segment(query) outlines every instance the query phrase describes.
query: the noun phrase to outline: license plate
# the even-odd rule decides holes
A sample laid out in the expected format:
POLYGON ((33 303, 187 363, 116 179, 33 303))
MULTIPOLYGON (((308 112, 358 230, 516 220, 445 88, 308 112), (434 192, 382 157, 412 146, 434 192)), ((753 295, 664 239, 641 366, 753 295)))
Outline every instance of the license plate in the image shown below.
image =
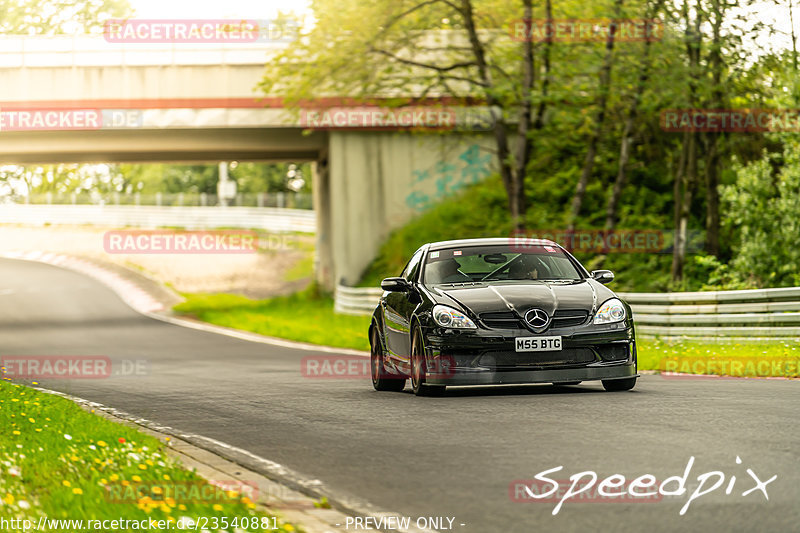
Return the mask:
POLYGON ((515 339, 515 346, 516 352, 558 351, 562 351, 562 347, 561 336, 546 336, 544 337, 519 337, 515 339))

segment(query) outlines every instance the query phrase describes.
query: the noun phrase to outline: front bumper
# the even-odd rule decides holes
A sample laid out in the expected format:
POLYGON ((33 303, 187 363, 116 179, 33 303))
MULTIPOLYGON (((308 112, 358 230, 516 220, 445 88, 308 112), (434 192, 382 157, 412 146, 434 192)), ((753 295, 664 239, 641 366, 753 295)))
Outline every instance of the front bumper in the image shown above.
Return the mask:
POLYGON ((494 330, 482 329, 467 331, 446 330, 436 327, 423 332, 427 362, 426 382, 433 385, 474 385, 542 383, 621 379, 637 376, 636 347, 633 324, 630 320, 619 324, 599 326, 590 325, 549 330, 540 336, 561 335, 563 350, 555 352, 515 352, 514 340, 518 337, 537 336, 527 330, 494 330))

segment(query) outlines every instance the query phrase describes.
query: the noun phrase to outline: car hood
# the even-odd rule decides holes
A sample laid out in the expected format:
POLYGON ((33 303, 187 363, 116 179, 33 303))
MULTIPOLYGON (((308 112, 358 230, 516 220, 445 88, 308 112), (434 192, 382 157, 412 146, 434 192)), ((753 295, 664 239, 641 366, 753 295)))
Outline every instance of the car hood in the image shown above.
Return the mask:
POLYGON ((540 308, 552 316, 557 309, 582 310, 592 313, 606 300, 615 296, 613 292, 594 280, 586 279, 572 283, 524 281, 454 285, 437 285, 429 288, 440 304, 451 305, 455 303, 476 314, 511 310, 515 310, 522 316, 529 308, 540 308))

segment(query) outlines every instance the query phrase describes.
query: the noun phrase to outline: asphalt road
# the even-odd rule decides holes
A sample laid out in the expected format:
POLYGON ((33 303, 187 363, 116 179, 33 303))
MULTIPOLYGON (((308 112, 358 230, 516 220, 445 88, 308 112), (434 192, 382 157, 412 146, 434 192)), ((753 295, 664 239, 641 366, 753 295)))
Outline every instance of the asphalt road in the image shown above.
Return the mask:
POLYGON ((590 531, 798 531, 800 525, 800 427, 797 420, 800 383, 777 380, 679 380, 645 375, 631 393, 606 393, 594 383, 559 389, 549 386, 449 389, 445 398, 418 398, 409 393, 377 393, 367 380, 327 380, 302 377, 299 362, 310 352, 259 344, 164 323, 136 314, 107 287, 78 274, 47 265, 0 259, 0 355, 104 355, 114 360, 146 360, 145 375, 69 381, 43 381, 41 385, 111 406, 171 427, 224 441, 323 481, 329 488, 410 517, 454 517, 453 530, 467 532, 590 531), (678 514, 690 496, 672 496, 659 501, 567 503, 553 517, 554 502, 516 503, 509 496, 509 484, 561 465, 565 469, 551 476, 558 480, 589 469, 603 478, 617 473, 631 478, 650 473, 659 480, 682 475, 691 456, 696 458, 688 480, 689 494, 696 488, 698 474, 720 470, 726 479, 719 489, 692 502, 684 516, 678 514), (740 495, 754 485, 748 467, 762 480, 778 477, 766 486, 768 502, 760 491, 740 495), (731 495, 723 493, 732 476, 737 476, 731 495))

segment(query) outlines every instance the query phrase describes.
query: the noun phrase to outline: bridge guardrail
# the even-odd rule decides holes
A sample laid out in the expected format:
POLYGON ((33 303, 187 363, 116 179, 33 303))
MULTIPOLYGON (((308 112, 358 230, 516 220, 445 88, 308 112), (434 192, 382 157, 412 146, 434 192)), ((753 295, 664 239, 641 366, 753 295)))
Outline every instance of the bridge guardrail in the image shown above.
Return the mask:
POLYGON ((72 224, 76 225, 89 224, 113 227, 180 227, 192 230, 197 229, 231 228, 260 229, 277 232, 291 232, 312 233, 316 232, 316 213, 310 210, 281 208, 219 207, 179 207, 95 205, 68 205, 0 204, 0 223, 37 225, 52 224, 72 224))
MULTIPOLYGON (((631 305, 636 323, 637 334, 647 336, 707 338, 711 337, 744 338, 774 337, 779 338, 800 337, 800 287, 785 288, 723 291, 663 293, 617 293, 631 305)), ((336 290, 335 311, 342 313, 368 315, 373 311, 382 292, 380 288, 353 288, 339 285, 336 290)))

